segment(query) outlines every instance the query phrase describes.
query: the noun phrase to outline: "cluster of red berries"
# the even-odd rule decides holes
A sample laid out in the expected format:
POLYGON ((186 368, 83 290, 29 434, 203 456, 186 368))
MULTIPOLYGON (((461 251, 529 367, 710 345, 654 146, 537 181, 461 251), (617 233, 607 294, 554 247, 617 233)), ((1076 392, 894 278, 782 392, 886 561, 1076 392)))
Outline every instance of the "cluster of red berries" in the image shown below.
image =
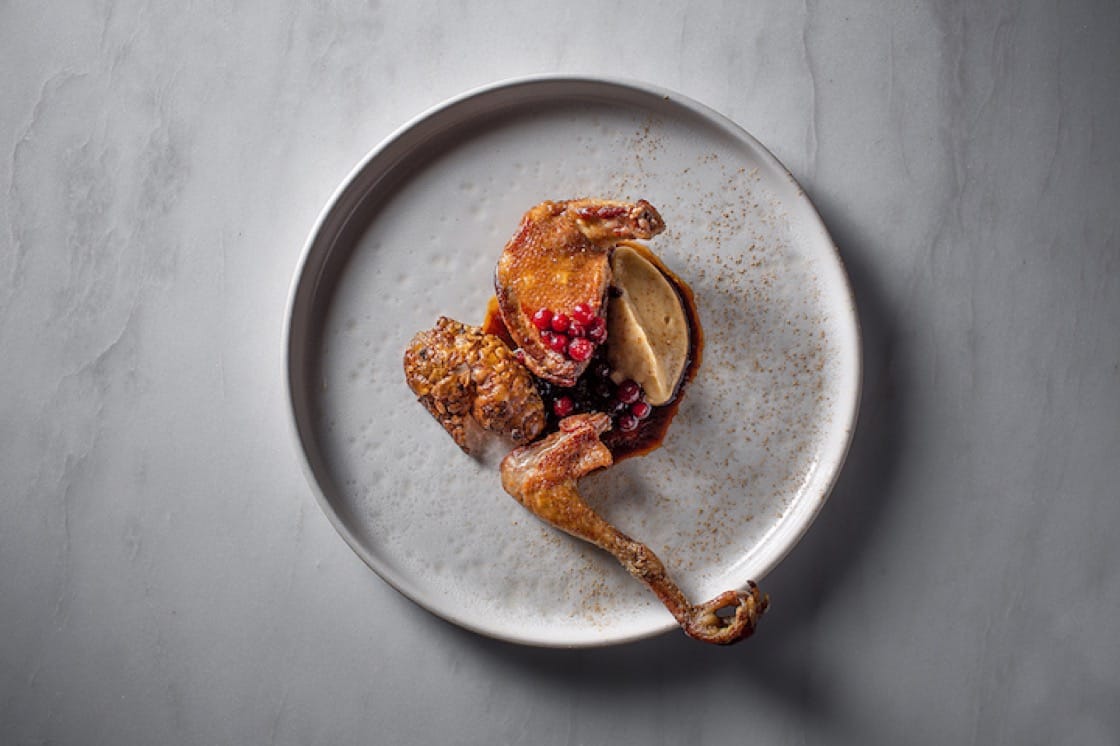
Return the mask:
POLYGON ((645 399, 641 386, 632 380, 626 380, 618 385, 610 407, 619 429, 625 433, 636 429, 640 421, 646 419, 652 411, 652 407, 645 399))
POLYGON ((601 353, 573 388, 560 388, 543 381, 538 382, 542 395, 552 415, 558 420, 576 413, 595 411, 605 412, 612 418, 615 427, 622 432, 634 431, 643 420, 650 416, 653 408, 645 399, 641 386, 633 380, 628 380, 616 385, 612 380, 610 367, 601 353))
POLYGON ((578 362, 588 361, 594 354, 597 347, 605 342, 607 337, 606 320, 595 312, 589 303, 577 303, 569 313, 557 312, 547 308, 538 309, 531 317, 533 325, 540 331, 542 340, 550 349, 578 362))

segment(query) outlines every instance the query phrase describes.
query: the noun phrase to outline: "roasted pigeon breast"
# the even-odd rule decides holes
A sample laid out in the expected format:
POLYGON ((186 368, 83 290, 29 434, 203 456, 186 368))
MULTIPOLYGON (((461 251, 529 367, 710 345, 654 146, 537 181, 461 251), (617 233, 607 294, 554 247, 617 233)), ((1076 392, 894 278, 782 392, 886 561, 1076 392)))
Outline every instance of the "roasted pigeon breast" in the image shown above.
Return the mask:
POLYGON ((545 201, 526 212, 516 232, 506 245, 499 259, 495 275, 495 287, 500 315, 514 342, 523 352, 523 363, 538 377, 560 386, 573 386, 588 364, 588 359, 578 359, 549 345, 533 321, 533 315, 543 309, 559 314, 569 314, 580 303, 595 317, 604 318, 606 314, 606 297, 610 282, 610 255, 616 245, 622 240, 651 238, 664 230, 664 222, 655 208, 644 200, 632 203, 592 199, 576 199, 564 201, 545 201))

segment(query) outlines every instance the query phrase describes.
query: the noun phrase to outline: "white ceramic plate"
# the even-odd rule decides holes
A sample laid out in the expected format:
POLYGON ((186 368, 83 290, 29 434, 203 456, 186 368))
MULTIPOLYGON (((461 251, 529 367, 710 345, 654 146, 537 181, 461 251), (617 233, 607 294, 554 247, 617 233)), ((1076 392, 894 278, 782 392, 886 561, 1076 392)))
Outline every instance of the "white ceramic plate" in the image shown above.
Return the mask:
POLYGON ((412 335, 444 315, 479 324, 491 293, 493 265, 524 211, 539 201, 583 196, 652 201, 669 227, 648 245, 694 289, 706 338, 703 364, 661 449, 583 480, 580 490, 609 520, 656 551, 689 597, 697 602, 764 576, 801 537, 827 497, 844 459, 856 416, 860 376, 859 338, 853 300, 838 254, 813 207, 785 168, 754 139, 728 119, 677 94, 651 86, 597 79, 539 77, 496 84, 454 99, 408 123, 367 156, 332 197, 309 238, 292 290, 287 321, 287 379, 296 435, 311 483, 325 512, 349 545, 387 582, 427 609, 466 628, 510 641, 549 646, 591 646, 631 640, 675 628, 671 615, 608 555, 541 524, 501 490, 496 465, 500 450, 477 460, 464 455, 414 398, 403 380, 401 356, 412 335))

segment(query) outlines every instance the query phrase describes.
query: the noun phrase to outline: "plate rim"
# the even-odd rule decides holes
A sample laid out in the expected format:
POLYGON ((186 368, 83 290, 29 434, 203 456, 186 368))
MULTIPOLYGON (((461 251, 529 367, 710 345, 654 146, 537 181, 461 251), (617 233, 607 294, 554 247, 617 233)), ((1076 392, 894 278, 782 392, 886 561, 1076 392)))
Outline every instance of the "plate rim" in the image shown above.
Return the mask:
MULTIPOLYGON (((755 149, 770 168, 786 176, 796 190, 796 202, 807 211, 815 229, 827 241, 828 251, 823 254, 833 261, 846 313, 843 319, 849 346, 852 386, 844 391, 843 411, 837 414, 836 429, 844 429, 843 441, 831 456, 831 470, 818 495, 812 495, 795 528, 754 579, 760 580, 773 571, 804 537, 833 492, 851 448, 858 422, 863 386, 863 338, 854 291, 845 263, 817 208, 790 170, 746 129, 722 113, 690 97, 656 84, 624 77, 548 73, 506 78, 471 88, 428 107, 391 131, 362 157, 331 192, 304 241, 289 285, 282 330, 283 380, 288 430, 305 478, 319 506, 333 527, 365 565, 397 592, 433 615, 483 636, 512 643, 547 648, 593 648, 627 643, 660 635, 679 627, 670 617, 661 625, 593 640, 544 639, 486 627, 428 604, 421 594, 409 592, 395 572, 377 562, 351 532, 328 497, 309 455, 307 438, 300 422, 293 370, 304 362, 295 358, 294 330, 304 293, 314 299, 322 272, 309 279, 308 272, 318 251, 325 251, 323 265, 335 249, 340 230, 324 236, 324 231, 336 220, 340 229, 347 225, 353 213, 381 179, 362 187, 363 176, 408 135, 442 115, 473 100, 521 88, 548 86, 598 86, 666 100, 686 109, 755 149)), ((389 162, 383 172, 388 175, 396 164, 389 162)))

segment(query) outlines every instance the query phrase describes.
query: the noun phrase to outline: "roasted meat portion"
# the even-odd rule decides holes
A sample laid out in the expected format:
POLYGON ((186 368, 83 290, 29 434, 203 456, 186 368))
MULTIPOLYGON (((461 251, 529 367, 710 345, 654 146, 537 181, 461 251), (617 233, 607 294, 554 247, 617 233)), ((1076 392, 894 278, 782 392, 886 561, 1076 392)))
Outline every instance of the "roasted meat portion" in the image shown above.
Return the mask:
POLYGON ((501 339, 482 330, 441 316, 433 329, 416 333, 404 355, 404 370, 407 382, 422 404, 440 423, 465 452, 470 453, 474 446, 474 433, 478 428, 507 436, 518 444, 529 443, 541 434, 546 421, 543 403, 531 375, 501 339))
POLYGON ((605 300, 610 281, 610 253, 621 240, 651 238, 663 230, 664 224, 656 209, 643 199, 635 204, 591 199, 578 199, 566 201, 548 201, 531 208, 524 216, 515 234, 506 245, 499 259, 495 276, 496 295, 502 318, 513 340, 525 352, 524 363, 539 377, 561 386, 572 386, 589 362, 580 354, 570 355, 554 338, 547 338, 533 322, 533 315, 543 309, 558 315, 571 314, 578 304, 594 317, 605 317, 605 300))
POLYGON ((689 636, 702 641, 718 644, 734 643, 751 635, 768 605, 768 599, 752 581, 746 591, 728 591, 705 603, 692 605, 668 575, 662 563, 650 549, 621 532, 596 513, 582 498, 577 489, 577 479, 593 471, 610 466, 614 460, 599 438, 610 426, 609 416, 600 413, 574 415, 561 420, 558 431, 532 445, 519 447, 506 456, 501 465, 501 478, 504 489, 535 515, 553 526, 610 552, 630 574, 647 585, 657 596, 689 636))

